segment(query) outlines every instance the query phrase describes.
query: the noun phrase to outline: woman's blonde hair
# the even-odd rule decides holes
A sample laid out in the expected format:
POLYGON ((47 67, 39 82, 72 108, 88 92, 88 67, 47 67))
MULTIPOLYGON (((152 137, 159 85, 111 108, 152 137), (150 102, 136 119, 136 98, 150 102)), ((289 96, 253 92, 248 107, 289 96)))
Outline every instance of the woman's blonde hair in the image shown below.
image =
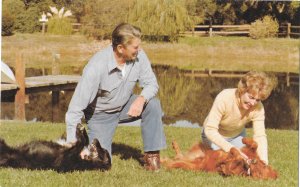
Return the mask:
POLYGON ((247 92, 253 95, 253 96, 257 96, 260 100, 264 100, 268 98, 272 91, 277 85, 278 81, 276 76, 273 74, 268 74, 264 72, 261 72, 251 71, 247 73, 241 78, 241 79, 238 84, 238 92, 241 94, 247 92))
POLYGON ((141 32, 140 28, 134 26, 127 23, 121 23, 116 27, 112 33, 112 45, 114 50, 119 44, 126 46, 129 44, 130 44, 131 40, 135 38, 141 38, 141 32))

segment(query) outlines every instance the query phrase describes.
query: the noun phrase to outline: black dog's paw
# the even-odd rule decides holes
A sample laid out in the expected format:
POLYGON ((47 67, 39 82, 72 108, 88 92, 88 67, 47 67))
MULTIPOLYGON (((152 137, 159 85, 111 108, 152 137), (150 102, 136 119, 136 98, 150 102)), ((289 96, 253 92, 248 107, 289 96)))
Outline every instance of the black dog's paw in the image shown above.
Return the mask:
POLYGON ((89 143, 89 141, 86 129, 85 129, 84 125, 83 125, 79 123, 78 122, 76 129, 76 135, 77 141, 81 143, 85 146, 87 146, 89 143))
POLYGON ((85 131, 85 129, 84 125, 83 125, 80 123, 78 123, 76 127, 76 130, 81 132, 85 131))

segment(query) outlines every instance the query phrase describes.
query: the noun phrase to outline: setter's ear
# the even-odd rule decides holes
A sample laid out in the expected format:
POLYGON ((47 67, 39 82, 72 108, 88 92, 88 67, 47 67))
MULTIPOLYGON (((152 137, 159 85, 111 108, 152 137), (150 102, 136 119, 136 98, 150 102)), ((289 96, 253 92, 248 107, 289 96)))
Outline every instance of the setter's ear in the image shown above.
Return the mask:
POLYGON ((242 141, 246 146, 247 147, 254 151, 255 152, 256 151, 258 146, 256 142, 251 138, 246 138, 245 136, 242 140, 242 141))
POLYGON ((178 144, 176 140, 173 140, 172 142, 172 146, 176 153, 181 152, 178 144))

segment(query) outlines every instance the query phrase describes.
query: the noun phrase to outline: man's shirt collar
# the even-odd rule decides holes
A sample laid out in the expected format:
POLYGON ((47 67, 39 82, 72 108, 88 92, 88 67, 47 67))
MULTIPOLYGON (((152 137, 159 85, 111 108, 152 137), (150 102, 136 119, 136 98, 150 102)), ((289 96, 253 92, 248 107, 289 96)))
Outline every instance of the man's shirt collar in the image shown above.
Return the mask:
MULTIPOLYGON (((110 55, 108 65, 108 71, 111 72, 115 69, 117 68, 117 63, 114 53, 113 48, 114 47, 110 46, 110 55)), ((126 65, 128 65, 139 61, 139 60, 138 56, 135 60, 130 61, 126 61, 126 65)))
POLYGON ((108 65, 108 71, 110 72, 115 69, 117 68, 117 62, 114 55, 113 47, 111 45, 110 50, 110 55, 108 65))

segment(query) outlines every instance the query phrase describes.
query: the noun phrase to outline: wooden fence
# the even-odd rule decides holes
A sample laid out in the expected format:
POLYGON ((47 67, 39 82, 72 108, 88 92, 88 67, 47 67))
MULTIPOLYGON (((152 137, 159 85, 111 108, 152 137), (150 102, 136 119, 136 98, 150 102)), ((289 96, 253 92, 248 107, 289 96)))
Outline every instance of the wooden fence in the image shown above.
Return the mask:
POLYGON ((80 23, 72 23, 72 26, 73 32, 79 32, 82 26, 82 24, 80 23))
POLYGON ((250 25, 196 25, 192 31, 187 31, 182 34, 187 35, 191 35, 208 36, 210 37, 214 35, 249 35, 250 25))
MULTIPOLYGON (((252 25, 246 24, 242 25, 196 25, 192 31, 187 31, 181 34, 184 35, 208 36, 211 37, 215 35, 232 35, 249 36, 250 30, 250 26, 252 25)), ((290 38, 291 37, 300 37, 300 26, 293 26, 289 23, 284 25, 279 26, 279 30, 278 35, 279 36, 290 38)))
POLYGON ((290 38, 291 36, 296 37, 300 37, 300 26, 292 26, 289 22, 288 24, 280 26, 278 35, 281 36, 287 36, 285 37, 290 38))
MULTIPOLYGON (((232 35, 249 36, 250 26, 252 25, 248 24, 243 24, 245 25, 196 25, 192 31, 186 31, 180 34, 183 35, 190 35, 207 36, 211 37, 214 35, 232 35)), ((300 26, 294 26, 290 24, 292 23, 288 23, 280 26, 279 25, 279 29, 278 36, 290 38, 291 37, 300 37, 300 26)), ((82 24, 78 23, 72 23, 73 31, 74 32, 79 32, 82 27, 82 24)))

